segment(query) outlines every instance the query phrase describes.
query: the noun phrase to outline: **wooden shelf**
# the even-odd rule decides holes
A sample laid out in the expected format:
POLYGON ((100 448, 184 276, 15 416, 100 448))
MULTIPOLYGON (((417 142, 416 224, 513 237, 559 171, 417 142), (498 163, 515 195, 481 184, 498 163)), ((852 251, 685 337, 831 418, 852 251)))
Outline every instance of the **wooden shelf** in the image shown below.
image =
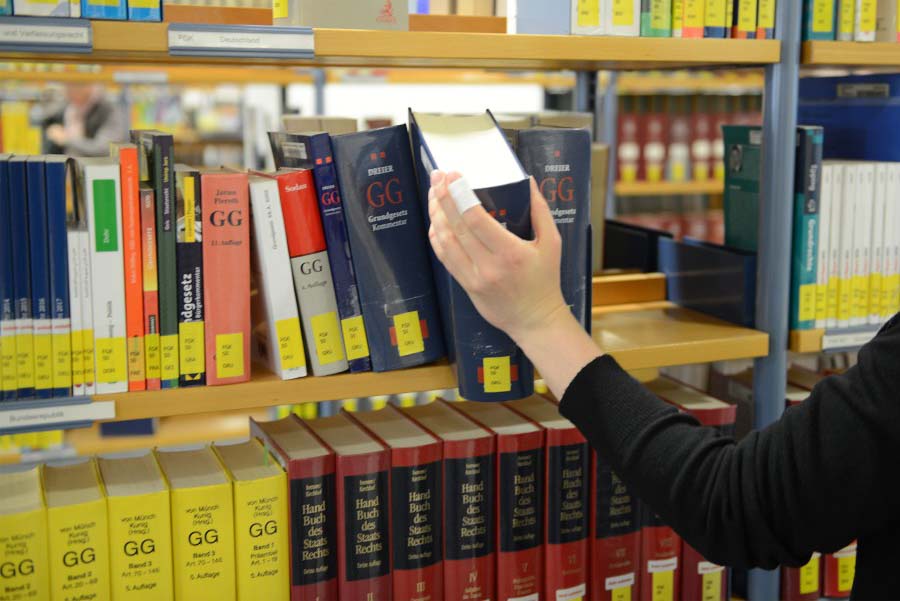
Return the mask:
POLYGON ((592 302, 595 307, 604 307, 616 305, 665 301, 666 297, 666 281, 665 274, 659 273, 636 273, 632 274, 603 275, 594 277, 592 281, 592 302))
POLYGON ((874 43, 852 42, 822 41, 808 41, 803 43, 801 61, 803 65, 812 66, 829 67, 900 67, 900 43, 874 43))
POLYGON ((815 329, 813 330, 794 330, 790 331, 789 342, 789 350, 796 353, 817 353, 822 351, 822 342, 825 331, 821 329, 815 329))
POLYGON ((798 353, 813 353, 851 351, 859 348, 874 338, 880 329, 881 325, 865 325, 843 329, 827 330, 823 329, 801 330, 791 330, 789 338, 789 350, 798 353))
POLYGON ((670 68, 674 66, 692 67, 710 65, 763 65, 777 62, 780 57, 780 43, 776 40, 682 39, 488 34, 480 33, 402 32, 359 30, 319 29, 314 32, 316 58, 311 60, 259 59, 241 59, 218 57, 172 57, 167 51, 167 23, 92 21, 94 48, 92 54, 43 54, 3 51, 0 58, 22 60, 165 64, 182 63, 205 64, 272 64, 276 65, 444 67, 470 67, 512 69, 579 69, 584 70, 670 68))
POLYGON ((648 182, 644 181, 634 182, 616 182, 615 191, 617 196, 627 197, 677 195, 707 195, 724 194, 724 183, 716 180, 708 181, 666 182, 648 182))
MULTIPOLYGON (((231 386, 194 388, 97 396, 95 400, 115 400, 117 420, 253 409, 271 406, 450 388, 456 388, 455 376, 450 365, 439 364, 411 369, 384 373, 343 374, 327 377, 310 377, 284 382, 269 373, 256 373, 250 382, 231 386)), ((594 336, 603 349, 615 357, 625 369, 630 370, 762 356, 768 352, 768 338, 766 334, 740 327, 664 302, 594 308, 594 336)))

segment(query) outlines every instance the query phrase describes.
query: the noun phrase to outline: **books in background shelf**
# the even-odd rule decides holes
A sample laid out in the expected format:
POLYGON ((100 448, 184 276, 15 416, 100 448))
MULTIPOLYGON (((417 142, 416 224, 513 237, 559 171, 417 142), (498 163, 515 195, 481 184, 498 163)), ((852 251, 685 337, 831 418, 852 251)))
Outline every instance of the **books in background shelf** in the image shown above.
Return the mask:
POLYGON ((836 21, 835 16, 836 5, 835 0, 804 0, 802 36, 803 40, 834 40, 836 35, 835 30, 836 21))
POLYGON ((157 22, 162 20, 162 13, 161 0, 128 0, 128 20, 133 21, 144 21, 157 22))
POLYGON ((591 451, 591 564, 590 569, 592 584, 590 588, 592 601, 617 601, 621 599, 640 599, 640 572, 641 530, 639 501, 605 462, 591 451))
POLYGON ((825 554, 822 560, 822 596, 829 598, 848 598, 851 593, 856 569, 857 543, 853 542, 846 547, 832 554, 825 554))
MULTIPOLYGON (((81 0, 81 8, 82 18, 91 19, 114 20, 126 20, 129 18, 126 0, 81 0)), ((137 0, 140 2, 144 0, 137 0)))
POLYGON ((41 484, 41 467, 37 466, 27 470, 0 474, 0 507, 4 508, 0 515, 0 564, 4 565, 4 593, 9 592, 9 598, 25 598, 18 593, 25 591, 31 599, 50 599, 50 578, 48 556, 47 512, 41 484))
POLYGON ((863 310, 866 322, 872 325, 878 325, 882 323, 881 310, 882 288, 884 283, 885 263, 884 257, 886 248, 885 239, 886 210, 887 196, 891 193, 888 189, 889 181, 889 172, 893 169, 893 165, 885 163, 879 163, 875 166, 874 193, 874 201, 872 205, 872 218, 870 222, 870 261, 868 294, 864 302, 867 308, 863 310))
MULTIPOLYGON (((577 1, 590 6, 589 10, 591 15, 599 11, 599 0, 573 0, 550 4, 543 0, 507 0, 507 34, 545 34, 566 35, 570 33, 583 33, 572 29, 571 15, 578 8, 572 4, 577 1)), ((589 24, 594 21, 589 19, 589 24)))
POLYGON ((139 189, 140 204, 141 257, 144 341, 145 374, 148 390, 159 390, 161 386, 161 354, 159 301, 156 230, 156 206, 154 189, 142 183, 139 189))
POLYGON ((90 234, 88 224, 87 199, 79 180, 77 162, 76 164, 76 191, 74 198, 76 207, 78 255, 77 265, 78 269, 77 277, 79 281, 81 313, 81 348, 84 395, 91 395, 96 392, 95 345, 92 274, 90 234))
POLYGON ((876 41, 883 42, 900 42, 900 22, 898 22, 898 14, 900 14, 898 3, 888 0, 884 0, 877 3, 876 34, 876 41))
POLYGON ((34 363, 34 389, 36 398, 51 398, 53 393, 52 334, 49 271, 49 247, 47 235, 47 206, 44 156, 31 156, 26 159, 26 178, 29 252, 30 256, 34 363))
POLYGON ((834 169, 832 165, 823 164, 821 172, 821 182, 819 206, 818 238, 816 244, 816 283, 815 306, 815 327, 821 329, 827 327, 829 300, 829 282, 831 271, 831 253, 832 245, 831 238, 833 211, 837 205, 834 195, 834 169))
POLYGON ((715 136, 712 131, 713 126, 712 117, 709 111, 709 99, 703 95, 695 95, 692 101, 691 129, 692 139, 690 148, 691 152, 692 171, 693 181, 707 181, 711 179, 712 175, 711 171, 712 145, 715 136))
POLYGON ((74 173, 73 162, 66 157, 57 155, 47 155, 45 160, 46 195, 47 207, 47 237, 48 241, 51 330, 51 362, 53 397, 69 397, 72 391, 72 382, 73 362, 71 350, 71 312, 68 273, 67 206, 74 206, 74 173))
POLYGON ((641 136, 642 132, 640 115, 644 112, 644 99, 639 96, 624 96, 619 99, 617 150, 618 166, 617 181, 626 182, 633 182, 638 180, 640 171, 642 147, 641 136))
POLYGON ((16 375, 16 317, 14 288, 13 227, 11 207, 12 199, 9 184, 9 162, 10 155, 0 154, 0 400, 12 400, 16 398, 18 386, 16 375))
MULTIPOLYGON (((641 5, 641 30, 640 35, 643 37, 672 37, 673 0, 642 0, 641 5)), ((681 0, 675 0, 676 3, 681 0)))
POLYGON ((856 18, 856 6, 857 0, 835 0, 837 5, 836 28, 835 39, 839 41, 854 41, 854 37, 856 18))
POLYGON ((704 36, 705 24, 705 4, 706 0, 674 0, 682 2, 682 37, 687 38, 701 38, 704 36))
MULTIPOLYGON (((844 175, 843 168, 827 161, 823 165, 823 195, 827 193, 830 205, 829 228, 827 239, 827 275, 825 309, 826 315, 826 328, 837 328, 838 312, 839 290, 841 278, 841 250, 843 231, 842 225, 843 197, 843 185, 844 175), (830 189, 826 191, 824 187, 827 183, 830 189), (826 182, 825 176, 826 172, 829 176, 826 182)), ((820 226, 820 236, 822 231, 820 226)))
POLYGON ((372 363, 374 371, 386 371, 430 363, 445 355, 433 278, 428 256, 427 240, 423 217, 416 195, 415 181, 406 126, 401 125, 365 132, 336 136, 332 139, 361 304, 372 363))
MULTIPOLYGON (((603 9, 604 0, 570 0, 569 12, 570 18, 569 31, 565 32, 577 35, 603 35, 607 32, 606 15, 603 9)), ((529 33, 526 31, 521 31, 518 33, 529 33)))
POLYGON ((201 172, 200 178, 202 213, 204 223, 203 248, 203 262, 205 311, 205 349, 207 373, 206 380, 210 386, 248 381, 250 377, 250 256, 248 175, 244 173, 211 170, 201 172))
POLYGON ((643 144, 641 151, 642 161, 639 173, 639 178, 647 181, 656 182, 662 181, 665 174, 668 125, 667 116, 664 112, 663 96, 651 96, 641 125, 643 130, 641 137, 643 144))
POLYGON ((274 18, 275 25, 300 25, 319 28, 398 30, 404 31, 409 29, 408 3, 402 0, 385 4, 384 0, 332 0, 326 3, 315 0, 285 0, 275 5, 274 18))
MULTIPOLYGON (((176 193, 175 199, 176 229, 176 271, 178 280, 179 362, 179 387, 205 385, 206 358, 205 347, 205 274, 203 262, 203 236, 205 232, 200 171, 185 165, 175 165, 176 193)), ((210 227, 215 227, 218 222, 212 219, 214 213, 210 213, 210 227)), ((237 263, 238 282, 240 282, 240 263, 237 263)), ((231 244, 231 240, 220 240, 220 244, 231 244)), ((249 209, 243 215, 243 219, 249 219, 249 209)))
POLYGON ((840 165, 837 181, 843 182, 840 189, 841 207, 841 219, 845 226, 841 229, 840 248, 840 272, 838 286, 837 326, 845 328, 851 325, 853 295, 855 210, 854 201, 856 194, 856 187, 857 171, 848 165, 840 165))
POLYGON ((757 37, 758 9, 758 0, 736 0, 734 13, 733 16, 731 37, 737 39, 754 39, 757 37))
POLYGON ((870 42, 875 41, 876 36, 877 16, 877 8, 878 0, 856 0, 854 23, 854 41, 861 42, 870 42))
POLYGON ((757 12, 757 28, 756 39, 773 39, 775 36, 775 30, 777 14, 777 0, 759 0, 757 12))
POLYGON ((705 0, 704 15, 704 30, 703 37, 708 38, 725 38, 730 36, 728 34, 731 23, 727 21, 727 11, 726 6, 733 0, 705 0))
POLYGON ((17 399, 31 398, 34 394, 34 356, 30 257, 29 250, 26 186, 26 160, 24 156, 13 156, 8 160, 9 176, 9 187, 13 272, 15 324, 16 371, 17 381, 17 399))
POLYGON ((672 38, 683 38, 684 14, 684 0, 672 0, 672 38))
POLYGON ((65 17, 69 17, 71 9, 69 0, 51 0, 47 1, 35 0, 9 0, 8 6, 11 6, 11 11, 5 12, 5 14, 13 14, 19 16, 65 17))
POLYGON ((883 320, 889 319, 897 310, 900 303, 900 223, 897 222, 900 218, 900 164, 895 163, 889 168, 888 179, 889 192, 886 199, 884 225, 884 277, 882 285, 881 316, 883 320))
POLYGON ((636 37, 641 35, 641 0, 614 0, 603 2, 601 5, 606 20, 607 28, 605 32, 606 35, 617 36, 636 37))
POLYGON ((813 553, 809 562, 801 568, 781 567, 781 598, 785 601, 814 601, 820 598, 821 553, 813 553))
POLYGON ((338 564, 344 560, 338 553, 337 534, 337 508, 334 453, 318 440, 294 415, 276 421, 260 422, 251 419, 251 434, 261 440, 286 472, 289 485, 290 547, 290 581, 292 601, 311 601, 338 598, 338 564))
MULTIPOLYGON (((817 244, 819 229, 819 205, 821 185, 822 155, 824 132, 821 127, 798 126, 797 131, 796 160, 796 171, 794 181, 793 221, 790 308, 790 328, 795 329, 812 329, 815 324, 816 310, 817 244)), ((751 228, 756 229, 756 224, 752 224, 751 228)))
POLYGON ((858 163, 850 166, 856 173, 856 188, 852 197, 854 222, 853 230, 853 268, 851 292, 851 302, 850 325, 855 326, 863 325, 868 322, 868 304, 869 286, 873 200, 875 195, 875 165, 858 163))
POLYGON ((640 502, 641 539, 640 598, 645 601, 653 601, 660 600, 673 601, 682 597, 680 591, 682 566, 679 565, 682 543, 681 539, 646 503, 640 502))

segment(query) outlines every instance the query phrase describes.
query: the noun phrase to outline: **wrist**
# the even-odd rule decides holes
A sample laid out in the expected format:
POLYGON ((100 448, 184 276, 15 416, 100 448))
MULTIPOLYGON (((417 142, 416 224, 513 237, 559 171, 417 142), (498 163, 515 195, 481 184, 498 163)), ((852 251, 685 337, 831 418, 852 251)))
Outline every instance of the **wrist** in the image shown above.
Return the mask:
POLYGON ((580 331, 581 327, 566 304, 561 302, 543 314, 541 318, 536 320, 530 320, 518 329, 514 329, 508 333, 513 341, 527 353, 529 348, 537 344, 541 344, 553 337, 571 330, 573 326, 580 331))

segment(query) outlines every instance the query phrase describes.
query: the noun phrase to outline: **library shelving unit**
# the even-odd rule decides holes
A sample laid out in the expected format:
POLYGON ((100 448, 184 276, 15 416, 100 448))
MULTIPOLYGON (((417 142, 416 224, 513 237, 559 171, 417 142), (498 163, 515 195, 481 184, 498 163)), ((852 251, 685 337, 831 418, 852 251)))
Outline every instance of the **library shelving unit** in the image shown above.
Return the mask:
POLYGON ((816 68, 825 67, 866 68, 891 67, 900 67, 900 44, 894 43, 871 43, 827 41, 805 41, 802 48, 802 63, 804 67, 816 68))

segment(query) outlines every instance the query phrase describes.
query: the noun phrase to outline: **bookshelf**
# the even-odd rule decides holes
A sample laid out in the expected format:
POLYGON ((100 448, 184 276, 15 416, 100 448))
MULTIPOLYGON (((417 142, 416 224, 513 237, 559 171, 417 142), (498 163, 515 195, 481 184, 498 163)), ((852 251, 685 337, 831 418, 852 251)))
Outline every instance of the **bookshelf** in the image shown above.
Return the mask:
POLYGON ((690 195, 719 195, 724 193, 724 182, 715 180, 707 181, 667 182, 617 182, 615 186, 616 195, 622 197, 632 197, 690 195))
POLYGON ((864 326, 847 329, 837 330, 814 329, 810 330, 795 330, 790 332, 790 351, 797 353, 812 353, 850 351, 856 350, 871 340, 879 332, 880 326, 864 326))
POLYGON ((900 44, 892 43, 869 43, 825 41, 808 41, 803 43, 802 50, 802 65, 813 67, 895 67, 900 66, 900 44))

